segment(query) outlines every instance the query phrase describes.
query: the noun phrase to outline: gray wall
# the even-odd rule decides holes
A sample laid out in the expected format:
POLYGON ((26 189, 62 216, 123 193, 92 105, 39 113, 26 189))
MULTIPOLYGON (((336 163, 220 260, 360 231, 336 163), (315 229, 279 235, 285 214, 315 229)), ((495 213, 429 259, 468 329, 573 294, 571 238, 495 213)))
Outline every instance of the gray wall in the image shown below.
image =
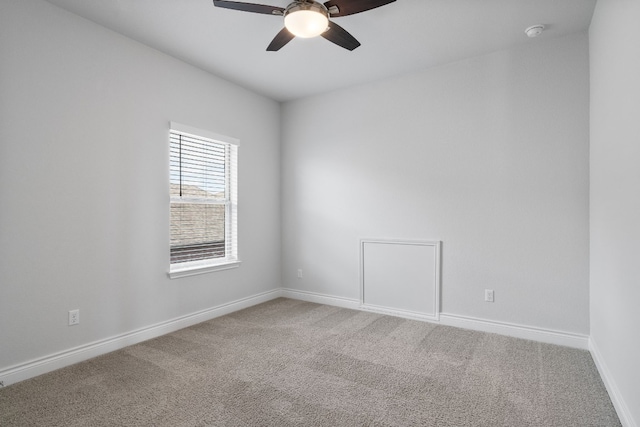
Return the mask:
POLYGON ((640 1, 611 0, 598 2, 589 32, 591 73, 591 148, 590 228, 591 244, 590 278, 591 288, 591 344, 610 383, 609 390, 620 400, 619 412, 628 418, 628 425, 640 425, 640 311, 640 164, 640 36, 637 30, 637 19, 640 15, 640 1))
POLYGON ((279 172, 280 104, 226 82, 39 0, 1 1, 0 7, 0 369, 223 304, 280 286, 279 172), (170 120, 240 139, 239 190, 240 256, 243 264, 237 269, 169 281, 169 239, 168 126, 170 120), (67 311, 80 308, 80 326, 67 327, 67 311))
POLYGON ((589 334, 588 241, 589 106, 588 37, 584 33, 557 39, 538 39, 527 45, 380 82, 283 104, 282 181, 283 282, 287 288, 353 299, 359 298, 359 260, 358 243, 360 238, 435 239, 443 240, 442 312, 583 334, 589 334), (495 303, 484 303, 484 288, 495 289, 495 303), (298 267, 304 270, 304 279, 295 277, 298 267))

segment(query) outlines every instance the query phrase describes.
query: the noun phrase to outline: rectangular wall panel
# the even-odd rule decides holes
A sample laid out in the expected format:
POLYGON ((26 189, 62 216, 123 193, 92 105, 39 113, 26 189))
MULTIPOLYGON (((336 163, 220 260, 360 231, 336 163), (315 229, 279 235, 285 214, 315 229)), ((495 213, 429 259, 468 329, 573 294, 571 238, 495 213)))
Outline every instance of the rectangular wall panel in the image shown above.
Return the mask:
POLYGON ((361 242, 361 304, 363 308, 380 311, 395 312, 400 315, 429 319, 438 320, 439 316, 440 280, 440 241, 399 241, 364 239, 361 242))

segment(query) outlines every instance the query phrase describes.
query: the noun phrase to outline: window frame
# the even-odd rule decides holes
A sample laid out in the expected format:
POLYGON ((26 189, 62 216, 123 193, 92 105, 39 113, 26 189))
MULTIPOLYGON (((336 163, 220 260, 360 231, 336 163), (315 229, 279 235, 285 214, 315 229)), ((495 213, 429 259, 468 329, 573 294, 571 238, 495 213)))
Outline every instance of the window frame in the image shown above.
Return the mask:
MULTIPOLYGON (((241 263, 238 253, 237 200, 237 182, 238 172, 237 161, 240 142, 238 139, 174 122, 169 122, 169 160, 171 156, 171 145, 170 141, 172 132, 205 140, 209 140, 214 143, 223 144, 229 147, 228 154, 229 160, 225 154, 225 161, 230 165, 227 174, 225 189, 227 196, 224 202, 225 208, 225 256, 221 258, 214 258, 178 263, 169 263, 168 277, 172 279, 208 273, 210 272, 237 268, 241 263)), ((169 194, 169 211, 175 203, 189 203, 190 200, 172 196, 169 194)), ((209 204, 223 204, 217 201, 213 201, 209 204)), ((171 174, 171 161, 169 161, 169 174, 171 174)), ((171 249, 171 243, 169 243, 169 253, 171 249)), ((169 184, 171 184, 171 177, 169 177, 169 184)))

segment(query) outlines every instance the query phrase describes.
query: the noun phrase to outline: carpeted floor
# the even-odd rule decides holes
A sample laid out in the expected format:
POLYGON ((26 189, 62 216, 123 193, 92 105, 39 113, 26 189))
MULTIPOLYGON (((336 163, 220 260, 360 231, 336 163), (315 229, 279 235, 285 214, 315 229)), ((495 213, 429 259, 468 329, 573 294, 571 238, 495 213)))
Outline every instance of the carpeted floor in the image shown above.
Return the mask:
POLYGON ((619 421, 589 353, 574 349, 375 314, 286 299, 278 299, 4 388, 0 392, 0 426, 447 426, 559 426, 620 426, 619 421))

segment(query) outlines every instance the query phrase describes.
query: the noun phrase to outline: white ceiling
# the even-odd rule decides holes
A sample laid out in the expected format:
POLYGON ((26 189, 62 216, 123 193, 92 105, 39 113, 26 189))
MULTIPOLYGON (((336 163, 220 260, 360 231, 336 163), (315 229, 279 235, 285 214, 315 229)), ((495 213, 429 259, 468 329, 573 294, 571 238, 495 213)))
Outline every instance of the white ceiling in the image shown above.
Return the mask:
MULTIPOLYGON (((283 25, 282 17, 243 12, 214 7, 211 0, 48 0, 49 2, 216 75, 279 101, 285 101, 420 70, 446 63, 524 44, 587 30, 592 16, 596 0, 400 0, 385 6, 358 14, 335 18, 335 22, 347 30, 363 44, 350 52, 320 37, 312 39, 295 39, 277 52, 265 52, 266 47, 283 25), (535 24, 545 24, 548 28, 539 38, 529 39, 524 33, 524 29, 535 24)), ((260 3, 285 7, 290 0, 250 0, 245 2, 260 3)))

